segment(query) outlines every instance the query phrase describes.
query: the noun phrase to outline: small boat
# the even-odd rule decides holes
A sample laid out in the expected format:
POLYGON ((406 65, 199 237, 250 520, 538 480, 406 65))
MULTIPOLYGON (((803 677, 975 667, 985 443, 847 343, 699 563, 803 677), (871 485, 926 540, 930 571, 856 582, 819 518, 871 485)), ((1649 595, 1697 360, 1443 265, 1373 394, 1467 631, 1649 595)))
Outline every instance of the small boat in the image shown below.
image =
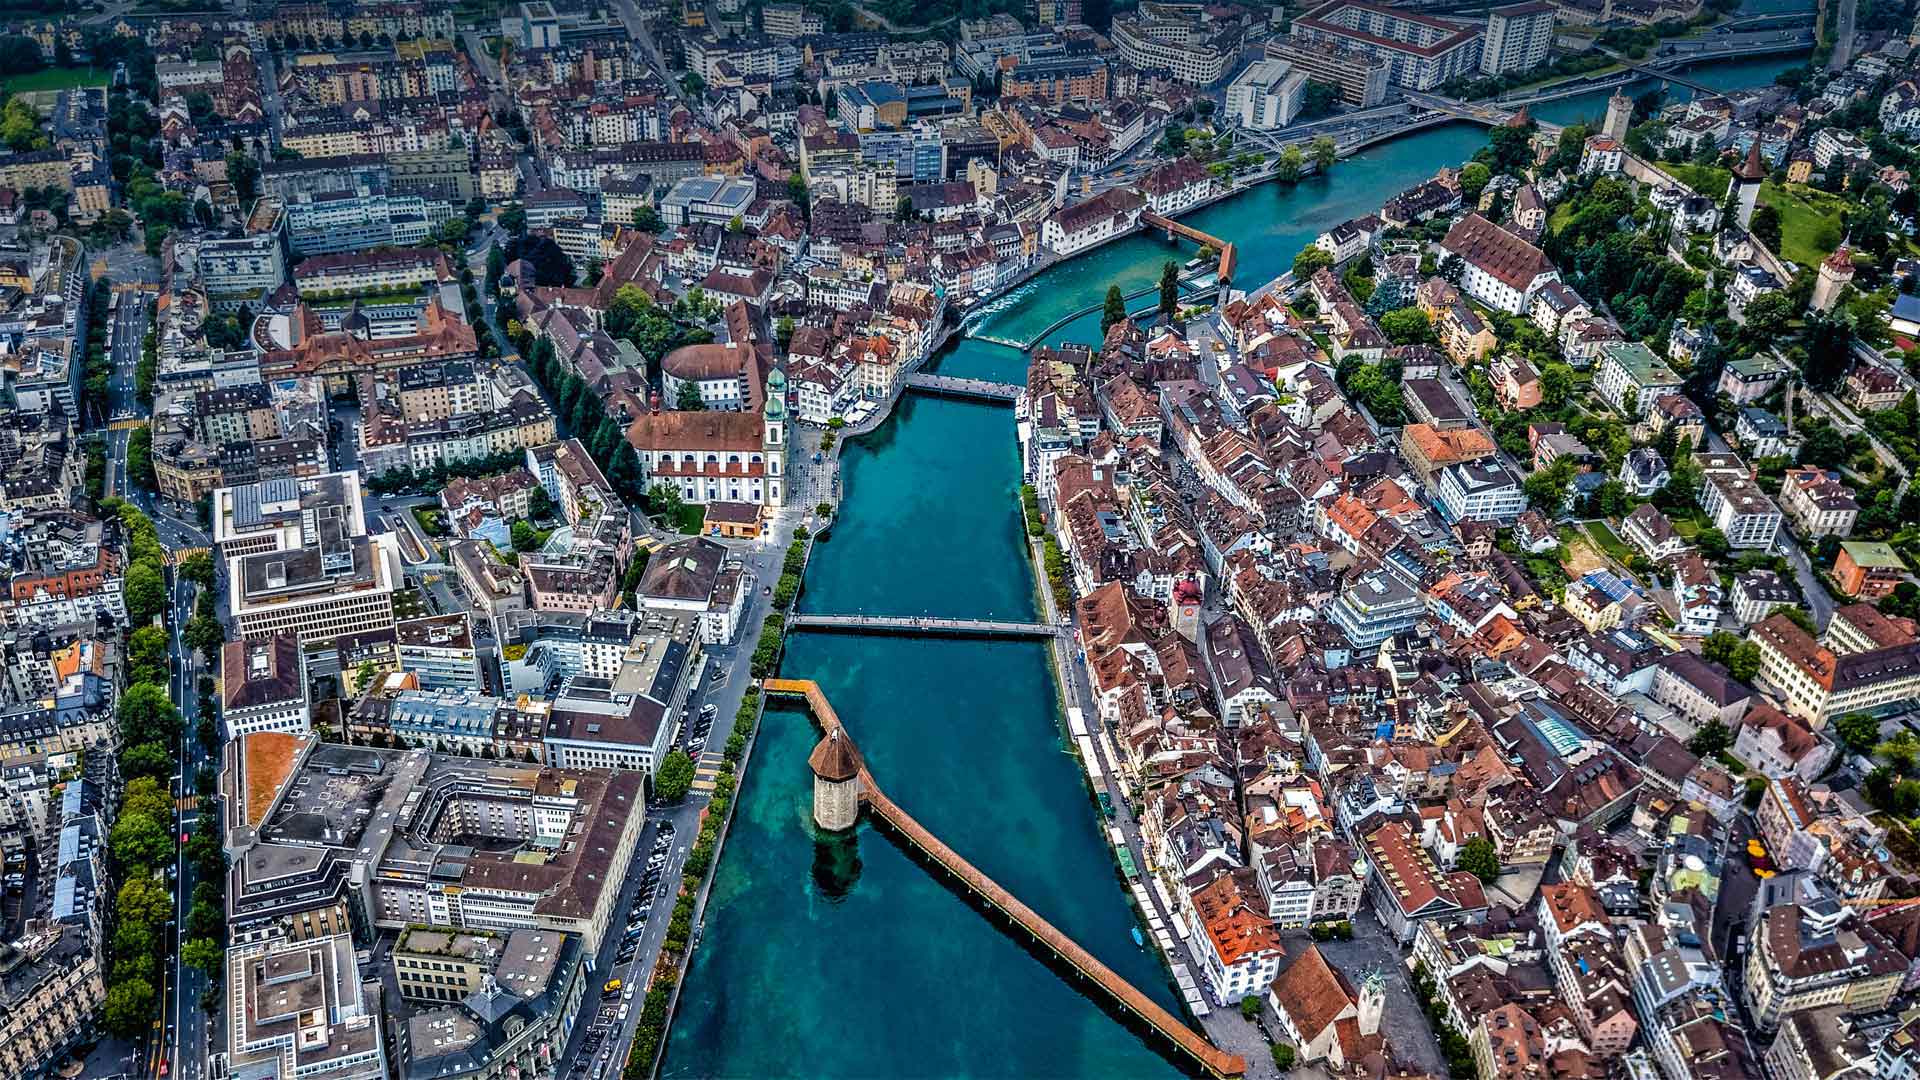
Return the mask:
POLYGON ((1144 949, 1144 938, 1139 928, 1136 926, 1131 929, 1131 934, 1135 943, 1137 948, 1144 949))

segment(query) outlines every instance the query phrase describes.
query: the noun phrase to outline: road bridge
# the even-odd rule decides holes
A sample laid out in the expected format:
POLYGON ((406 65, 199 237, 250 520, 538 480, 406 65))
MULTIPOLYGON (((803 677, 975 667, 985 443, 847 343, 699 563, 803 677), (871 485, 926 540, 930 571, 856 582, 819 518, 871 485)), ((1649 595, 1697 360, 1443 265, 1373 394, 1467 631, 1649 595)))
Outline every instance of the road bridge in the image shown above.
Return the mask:
POLYGON ((946 396, 1001 403, 1013 403, 1024 393, 1024 387, 1017 384, 916 372, 903 377, 902 382, 907 387, 946 396))
MULTIPOLYGON (((1504 108, 1505 103, 1479 102, 1465 102, 1437 95, 1407 91, 1405 97, 1421 107, 1459 119, 1497 127, 1510 123, 1526 107, 1522 105, 1517 109, 1504 108)), ((1556 134, 1562 129, 1562 125, 1533 120, 1539 130, 1549 134, 1556 134)))
POLYGON ((962 619, 919 616, 887 616, 847 614, 797 613, 788 618, 787 627, 898 635, 934 635, 968 637, 1010 637, 1050 639, 1060 634, 1060 629, 1047 623, 984 619, 962 619))
POLYGON ((1045 951, 1078 974, 1101 997, 1127 1015, 1153 1029, 1209 1075, 1218 1078, 1239 1077, 1246 1072, 1245 1058, 1223 1051, 1161 1007, 940 840, 893 801, 881 789, 823 691, 813 680, 768 678, 762 686, 768 695, 801 697, 824 732, 846 740, 859 764, 860 797, 875 818, 916 854, 937 867, 978 902, 1022 930, 1035 948, 1045 951))
POLYGON ((1721 90, 1706 83, 1676 74, 1674 70, 1697 63, 1810 49, 1814 43, 1812 29, 1802 28, 1749 36, 1746 40, 1720 44, 1708 42, 1695 49, 1692 41, 1678 40, 1663 44, 1661 52, 1643 61, 1634 60, 1611 50, 1601 50, 1620 62, 1626 69, 1647 77, 1686 87, 1704 95, 1719 95, 1721 90))

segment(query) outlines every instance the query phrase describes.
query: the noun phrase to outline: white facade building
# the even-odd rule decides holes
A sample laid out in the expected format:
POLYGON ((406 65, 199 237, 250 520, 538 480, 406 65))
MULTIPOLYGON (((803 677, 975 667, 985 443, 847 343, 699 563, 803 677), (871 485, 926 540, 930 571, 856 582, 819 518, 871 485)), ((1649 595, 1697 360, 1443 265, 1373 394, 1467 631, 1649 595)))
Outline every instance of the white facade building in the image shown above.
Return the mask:
POLYGON ((1226 111, 1229 118, 1241 126, 1257 130, 1272 130, 1292 123, 1302 107, 1307 76, 1283 60, 1268 59, 1255 62, 1232 81, 1226 93, 1226 111))

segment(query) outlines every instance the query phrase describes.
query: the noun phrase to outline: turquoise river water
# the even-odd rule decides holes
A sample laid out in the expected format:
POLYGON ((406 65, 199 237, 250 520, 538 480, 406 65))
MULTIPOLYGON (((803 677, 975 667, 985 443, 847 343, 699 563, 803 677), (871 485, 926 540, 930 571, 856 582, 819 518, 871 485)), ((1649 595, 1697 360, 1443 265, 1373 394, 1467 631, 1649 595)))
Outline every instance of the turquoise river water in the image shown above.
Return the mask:
MULTIPOLYGON (((1181 1072, 1160 1050, 1067 982, 867 824, 852 838, 821 842, 810 825, 810 775, 804 762, 817 736, 805 714, 781 709, 766 715, 670 1038, 664 1072, 669 1077, 1155 1077, 1181 1072)), ((820 681, 892 798, 963 855, 1167 1008, 1180 1008, 1162 963, 1131 940, 1135 920, 1077 762, 1070 753, 1044 646, 1027 643, 794 634, 782 674, 820 681)), ((844 451, 842 515, 809 567, 803 610, 1030 618, 1035 610, 1017 514, 1019 464, 1006 409, 908 394, 887 426, 844 451)), ((1300 248, 1326 227, 1359 214, 1484 145, 1485 130, 1462 123, 1384 143, 1298 186, 1266 185, 1191 216, 1195 225, 1241 244, 1244 283, 1260 283, 1284 271, 1300 248)), ((1119 283, 1126 291, 1153 283, 1164 260, 1192 255, 1149 237, 1130 237, 1051 270, 1004 301, 973 332, 1022 340, 1119 283)), ((1025 358, 1016 350, 967 337, 936 360, 942 373, 1022 380, 1025 358)), ((1790 57, 1696 68, 1691 75, 1724 90, 1770 81, 1790 57)), ((1598 117, 1605 93, 1545 104, 1534 115, 1557 123, 1598 117)), ((1098 314, 1049 335, 1052 340, 1094 340, 1098 314)))

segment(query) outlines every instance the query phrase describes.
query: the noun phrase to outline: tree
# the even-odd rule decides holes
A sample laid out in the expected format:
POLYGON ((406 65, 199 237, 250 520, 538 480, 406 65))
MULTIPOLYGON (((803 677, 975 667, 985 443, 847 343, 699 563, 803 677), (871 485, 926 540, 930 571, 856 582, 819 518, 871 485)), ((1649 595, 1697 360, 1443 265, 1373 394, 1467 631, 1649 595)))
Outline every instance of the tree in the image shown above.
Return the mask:
POLYGON ((689 380, 681 382, 677 392, 674 408, 678 410, 691 411, 700 411, 705 409, 705 403, 697 382, 689 380))
POLYGON ((1319 270, 1331 267, 1334 263, 1333 255, 1312 244, 1307 244, 1296 256, 1292 265, 1292 272, 1296 283, 1303 284, 1319 270))
POLYGON ((258 183, 261 173, 259 161, 250 154, 234 150, 225 157, 228 180, 242 204, 249 204, 258 196, 258 183))
POLYGON ((117 714, 122 744, 129 745, 150 742, 170 743, 181 731, 181 719, 178 710, 168 698, 164 687, 149 682, 130 685, 123 694, 117 707, 117 714))
POLYGON ((1904 581, 1896 585, 1890 594, 1881 601, 1879 607, 1884 614, 1891 616, 1920 619, 1920 586, 1904 581))
POLYGON ((1523 490, 1531 507, 1551 516, 1559 515, 1565 505, 1568 488, 1573 479, 1574 463, 1572 457, 1560 457, 1545 469, 1536 470, 1523 481, 1523 490))
POLYGON ((173 839, 167 826, 147 815, 123 814, 113 825, 109 838, 109 847, 115 859, 123 865, 151 867, 162 864, 172 852, 173 839))
POLYGON ((1476 836, 1463 845, 1457 859, 1458 868, 1473 874, 1484 883, 1491 883, 1499 877, 1501 870, 1499 856, 1491 840, 1482 836, 1476 836))
POLYGON ((1101 323, 1103 337, 1114 325, 1125 322, 1128 316, 1125 299, 1118 285, 1110 285, 1105 298, 1101 323))
POLYGON ((31 151, 45 148, 48 144, 47 138, 42 134, 38 112, 25 98, 16 95, 9 98, 0 110, 0 140, 14 151, 31 151))
POLYGON ((1700 757, 1711 757, 1724 751, 1733 744, 1732 734, 1723 722, 1716 717, 1711 719, 1699 728, 1687 743, 1688 750, 1700 757))
POLYGON ((1436 344, 1437 338, 1429 315, 1416 305, 1387 312, 1378 319, 1381 330, 1391 342, 1397 345, 1424 344, 1436 344))
POLYGON ((130 778, 139 777, 166 778, 171 776, 175 767, 174 757, 164 744, 150 742, 136 745, 122 751, 119 758, 120 769, 123 776, 130 778))
POLYGON ((1258 1019, 1261 1009, 1261 994, 1253 993, 1241 999, 1239 1008, 1242 1016, 1250 1022, 1258 1019))
POLYGON ((1854 753, 1868 753, 1879 743, 1879 723, 1865 713, 1848 713, 1833 721, 1834 732, 1843 744, 1854 753))
MULTIPOLYGON (((1283 1075, 1292 1069, 1296 1060, 1296 1052, 1291 1045, 1283 1042, 1271 1043, 1271 1054, 1274 1065, 1283 1075)), ((1318 84, 1309 83, 1309 88, 1318 84)))
POLYGON ((1710 527, 1700 531, 1696 538, 1696 544, 1704 556, 1711 560, 1717 561, 1725 559, 1731 551, 1730 543, 1724 533, 1717 528, 1710 527))
POLYGON ((1920 741, 1911 732, 1903 731, 1880 744, 1875 750, 1876 755, 1885 760, 1899 777, 1907 777, 1913 774, 1917 760, 1920 760, 1920 741))
POLYGON ((1726 667, 1730 665, 1733 654, 1744 639, 1727 631, 1714 631, 1701 641, 1701 659, 1726 667))
POLYGON ((202 654, 211 666, 225 642, 225 633, 216 617, 197 614, 187 623, 182 635, 185 644, 202 654))
POLYGON ((214 582, 214 566, 209 553, 205 551, 196 551, 182 559, 176 565, 176 574, 204 589, 212 589, 214 582))
POLYGON ((1770 250, 1778 252, 1782 237, 1781 220, 1778 210, 1768 203, 1762 202, 1756 205, 1749 224, 1749 229, 1753 236, 1770 250))
POLYGON ((513 522, 510 532, 512 548, 517 552, 526 552, 535 549, 539 544, 539 539, 536 531, 532 525, 526 521, 522 520, 513 522))
POLYGON ((654 778, 655 793, 662 800, 670 803, 679 801, 687 795, 694 777, 694 765, 690 756, 683 750, 673 750, 663 758, 654 778))
POLYGON ((193 937, 182 943, 180 957, 182 962, 205 972, 210 979, 217 979, 224 964, 224 950, 217 940, 207 937, 193 937))
POLYGON ((130 564, 124 577, 124 599, 132 625, 145 625, 162 612, 166 604, 166 591, 160 570, 149 561, 141 560, 130 564))
POLYGON ((1179 266, 1173 261, 1169 260, 1164 263, 1159 285, 1159 311, 1170 319, 1177 313, 1179 306, 1179 281, 1180 273, 1179 266))
POLYGON ((810 194, 806 180, 798 171, 789 176, 787 183, 788 198, 805 214, 810 211, 810 194))
POLYGON ((1787 329, 1795 313, 1795 306, 1790 296, 1784 290, 1762 294, 1749 301, 1743 312, 1744 320, 1743 331, 1748 340, 1758 343, 1774 342, 1781 338, 1787 329))
POLYGON ((1736 648, 1727 666, 1732 677, 1743 683, 1752 684, 1759 671, 1762 659, 1757 643, 1750 640, 1743 640, 1736 648))
POLYGON ((1463 199, 1469 207, 1477 205, 1481 195, 1491 178, 1491 170, 1484 164, 1476 161, 1468 163, 1462 168, 1458 178, 1463 199))
POLYGON ((137 977, 123 979, 116 977, 108 989, 104 1013, 104 1023, 108 1031, 123 1038, 132 1038, 146 1029, 155 1005, 155 993, 153 985, 147 979, 137 977))
POLYGON ((1309 144, 1307 154, 1321 173, 1329 170, 1338 158, 1338 150, 1334 139, 1327 135, 1321 135, 1314 138, 1309 144))
POLYGON ((135 629, 128 639, 128 682, 164 683, 169 675, 167 630, 157 625, 146 625, 135 629))
POLYGON ((1289 145, 1283 149, 1277 159, 1274 174, 1275 178, 1286 183, 1298 182, 1304 170, 1304 155, 1297 145, 1289 145))
POLYGON ((1784 604, 1776 606, 1768 613, 1769 617, 1778 615, 1786 618, 1811 636, 1818 636, 1819 630, 1809 613, 1804 609, 1797 606, 1784 604))

